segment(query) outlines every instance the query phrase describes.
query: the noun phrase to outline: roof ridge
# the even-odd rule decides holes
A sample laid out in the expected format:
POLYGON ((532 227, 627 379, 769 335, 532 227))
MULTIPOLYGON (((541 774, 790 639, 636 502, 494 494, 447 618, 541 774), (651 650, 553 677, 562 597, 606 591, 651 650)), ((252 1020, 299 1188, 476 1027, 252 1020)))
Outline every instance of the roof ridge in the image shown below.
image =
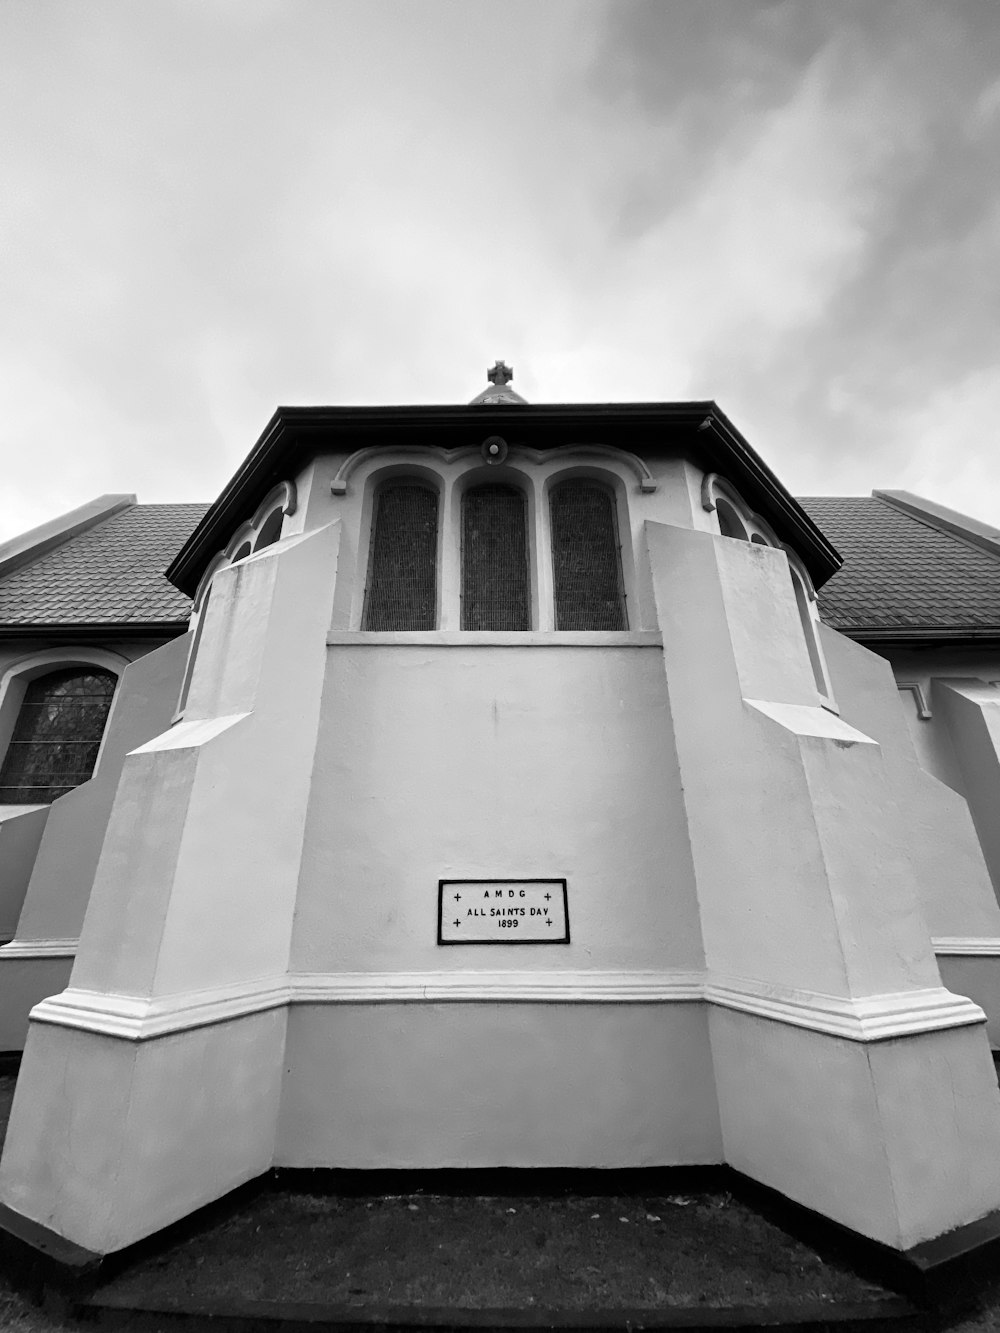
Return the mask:
POLYGON ((873 490, 872 496, 888 506, 935 530, 957 538, 978 549, 1000 558, 1000 531, 971 517, 905 490, 873 490))
POLYGON ((33 564, 119 514, 136 506, 135 493, 107 493, 14 537, 0 544, 0 579, 33 564))

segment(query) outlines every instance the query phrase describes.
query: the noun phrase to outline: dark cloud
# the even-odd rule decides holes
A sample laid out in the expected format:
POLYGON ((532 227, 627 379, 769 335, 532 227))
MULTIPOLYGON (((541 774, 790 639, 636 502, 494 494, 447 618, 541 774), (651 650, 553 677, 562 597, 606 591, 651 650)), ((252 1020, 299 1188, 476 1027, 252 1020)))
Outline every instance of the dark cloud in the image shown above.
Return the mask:
MULTIPOLYGON (((609 207, 608 234, 627 244, 654 230, 706 189, 706 179, 741 156, 800 102, 805 88, 819 88, 821 113, 773 186, 775 231, 787 237, 784 219, 799 210, 804 228, 812 225, 800 180, 805 152, 821 174, 838 166, 836 135, 852 119, 858 126, 854 169, 829 178, 843 190, 845 215, 859 235, 851 256, 814 311, 780 337, 764 338, 740 354, 745 324, 721 320, 697 367, 702 381, 764 423, 775 384, 783 413, 811 425, 799 448, 830 456, 881 456, 890 469, 907 446, 886 428, 953 384, 1000 364, 1000 202, 1000 6, 993 0, 841 0, 836 4, 810 0, 629 0, 611 6, 591 74, 592 85, 616 113, 633 117, 666 147, 623 172, 609 207)), ((734 171, 732 192, 718 204, 740 214, 746 182, 734 171)))
POLYGON ((7 0, 0 8, 0 136, 5 198, 0 274, 5 431, 10 459, 0 525, 16 531, 20 506, 67 507, 100 490, 137 489, 145 499, 212 498, 279 402, 462 401, 496 355, 516 362, 520 389, 535 400, 718 397, 792 486, 823 490, 815 471, 835 460, 830 485, 915 484, 902 466, 908 439, 927 454, 943 420, 1000 405, 988 378, 997 357, 996 267, 1000 4, 928 0, 654 0, 507 0, 419 0, 407 5, 356 0, 61 0, 7 0), (53 479, 43 495, 34 482, 41 459, 53 479))

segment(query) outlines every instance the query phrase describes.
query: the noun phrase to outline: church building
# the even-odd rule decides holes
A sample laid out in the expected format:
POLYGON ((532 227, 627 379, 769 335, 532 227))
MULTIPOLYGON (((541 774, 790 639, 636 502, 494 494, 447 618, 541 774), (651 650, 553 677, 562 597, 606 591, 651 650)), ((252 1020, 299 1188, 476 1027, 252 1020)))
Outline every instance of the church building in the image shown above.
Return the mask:
POLYGON ((280 408, 214 505, 137 505, 134 495, 107 495, 0 547, 0 1051, 24 1051, 0 1172, 0 1225, 106 1255, 149 1235, 273 1168, 628 1168, 725 1164, 853 1231, 902 1252, 974 1222, 1000 1234, 1000 1094, 992 1056, 1000 1036, 1000 532, 907 492, 795 500, 714 402, 526 404, 501 361, 468 405, 280 408))

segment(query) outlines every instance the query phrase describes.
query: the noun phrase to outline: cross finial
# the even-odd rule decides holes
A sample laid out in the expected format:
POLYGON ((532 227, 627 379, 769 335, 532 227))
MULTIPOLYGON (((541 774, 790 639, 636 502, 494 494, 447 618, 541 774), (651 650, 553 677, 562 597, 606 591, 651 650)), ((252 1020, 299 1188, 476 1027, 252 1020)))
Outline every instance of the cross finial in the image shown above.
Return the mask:
POLYGON ((487 379, 501 388, 512 380, 513 376, 513 368, 507 366, 505 360, 499 360, 494 363, 492 368, 487 371, 487 379))

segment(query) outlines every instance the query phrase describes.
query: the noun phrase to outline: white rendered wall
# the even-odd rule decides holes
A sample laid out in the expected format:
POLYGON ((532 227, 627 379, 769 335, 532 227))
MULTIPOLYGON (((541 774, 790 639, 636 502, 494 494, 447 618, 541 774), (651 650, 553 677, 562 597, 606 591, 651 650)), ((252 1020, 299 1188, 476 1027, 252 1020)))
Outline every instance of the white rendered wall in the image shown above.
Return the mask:
POLYGON ((648 523, 650 580, 660 615, 665 665, 697 884, 710 991, 717 995, 711 1026, 725 1158, 751 1176, 875 1239, 902 1249, 1000 1207, 1000 1104, 981 1011, 943 990, 919 896, 919 854, 898 799, 895 766, 874 738, 821 707, 781 551, 721 537, 648 523), (928 1162, 937 1152, 945 1167, 929 1172, 928 1162), (876 1039, 878 1014, 893 1016, 876 1039))
POLYGON ((620 988, 651 973, 699 972, 704 962, 660 646, 605 634, 602 647, 499 644, 434 644, 335 643, 330 647, 291 953, 293 974, 365 977, 373 990, 385 984, 386 1004, 297 1005, 292 1012, 278 1156, 284 1164, 361 1166, 546 1165, 613 1166, 719 1160, 718 1128, 703 1005, 603 1002, 587 989, 613 975, 620 988), (568 945, 441 946, 436 943, 439 879, 567 878, 571 940, 568 945), (473 995, 482 984, 482 1004, 393 1004, 391 986, 412 975, 461 974, 473 995), (576 991, 576 1003, 490 1001, 493 977, 514 985, 539 974, 576 991))
POLYGON ((289 1013, 286 1071, 276 1153, 277 1165, 355 1167, 624 1167, 721 1161, 721 1141, 704 1004, 412 1003, 384 1004, 295 1005, 289 1013))
POLYGON ((388 647, 340 643, 330 647, 305 840, 290 967, 297 972, 463 969, 602 969, 699 968, 703 961, 691 863, 671 734, 661 650, 658 646, 440 646, 430 643, 388 647), (436 940, 437 885, 441 878, 568 878, 570 945, 438 946, 436 940))
POLYGON ((971 1027, 864 1045, 716 1007, 710 1016, 727 1163, 857 1232, 902 1250, 995 1210, 1000 1189, 996 1164, 998 1121, 996 1078, 979 1029, 971 1027))
MULTIPOLYGON (((185 635, 161 645, 136 643, 117 645, 109 660, 123 667, 92 779, 45 806, 13 820, 12 831, 30 820, 37 823, 37 834, 15 859, 4 840, 9 820, 0 821, 0 890, 6 900, 19 874, 22 893, 7 932, 16 939, 0 950, 0 1050, 23 1050, 30 1009, 42 999, 63 989, 68 980, 125 754, 171 724, 190 636, 185 635)), ((7 659, 15 671, 21 662, 34 660, 38 654, 25 651, 23 645, 7 659)), ((60 653, 73 662, 73 646, 49 651, 54 659, 46 669, 58 669, 60 653)), ((25 807, 3 807, 11 815, 25 807)))
POLYGON ((77 939, 83 922, 111 808, 127 753, 171 726, 191 636, 182 635, 132 662, 122 674, 108 721, 98 762, 91 780, 53 802, 16 934, 19 940, 77 939))
POLYGON ((971 936, 994 937, 1000 935, 1000 910, 994 897, 987 867, 965 799, 921 766, 907 721, 914 696, 899 693, 889 665, 880 657, 823 626, 823 641, 842 717, 878 741, 891 774, 894 791, 909 832, 912 872, 920 893, 921 906, 932 936, 971 936))
POLYGON ((628 461, 607 464, 619 500, 631 634, 555 636, 546 585, 546 490, 568 457, 510 464, 532 487, 533 634, 464 637, 454 630, 458 499, 481 462, 453 459, 442 482, 442 630, 392 638, 359 634, 370 501, 378 479, 411 460, 371 456, 331 495, 338 458, 316 460, 298 478, 298 507, 280 543, 216 575, 183 721, 127 756, 69 989, 36 1010, 0 1174, 1 1197, 20 1212, 95 1250, 117 1249, 278 1161, 294 1166, 630 1165, 729 1160, 780 1189, 797 1161, 801 1201, 896 1247, 939 1233, 1000 1204, 1000 1112, 981 1012, 942 989, 916 885, 914 857, 879 741, 821 706, 783 552, 715 536, 712 516, 698 507, 697 469, 676 459, 657 466, 658 490, 642 492, 628 461), (438 879, 566 876, 572 941, 567 946, 437 946, 438 879), (929 1195, 920 1190, 930 1152, 944 1164, 929 1195))
POLYGON ((965 901, 966 887, 954 861, 946 858, 947 842, 939 839, 934 848, 938 869, 934 908, 928 910, 943 981, 955 992, 969 995, 986 1010, 993 1047, 1000 1048, 1000 935, 995 904, 1000 895, 1000 838, 997 811, 1000 806, 1000 688, 1000 657, 994 648, 968 645, 916 651, 892 647, 878 649, 890 662, 900 688, 899 696, 917 757, 924 771, 949 787, 967 806, 966 824, 973 824, 978 847, 991 883, 986 914, 969 922, 967 912, 954 910, 965 901))
POLYGON ((0 1170, 0 1193, 9 1206, 79 1244, 102 1253, 136 1240, 263 1171, 273 1157, 286 1018, 285 1006, 260 990, 284 983, 337 562, 337 524, 275 545, 217 577, 184 721, 128 754, 123 767, 69 988, 34 1010, 0 1170))

